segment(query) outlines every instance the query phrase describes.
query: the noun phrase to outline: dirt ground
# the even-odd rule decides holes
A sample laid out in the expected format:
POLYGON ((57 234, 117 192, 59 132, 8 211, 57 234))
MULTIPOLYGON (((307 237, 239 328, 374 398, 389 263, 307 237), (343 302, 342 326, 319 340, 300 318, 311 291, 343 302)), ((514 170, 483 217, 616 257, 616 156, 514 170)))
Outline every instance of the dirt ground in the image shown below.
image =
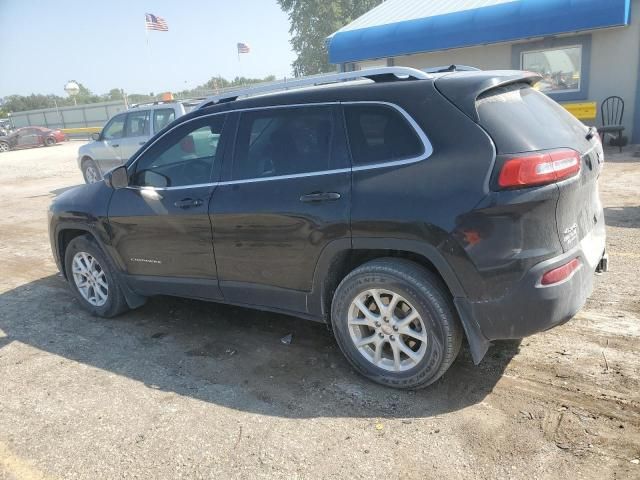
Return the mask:
POLYGON ((80 309, 51 259, 45 212, 53 197, 82 179, 75 162, 78 141, 61 146, 0 154, 0 479, 69 478, 419 478, 640 479, 640 188, 640 159, 609 151, 600 187, 606 210, 611 270, 597 279, 595 291, 585 308, 568 324, 517 342, 496 342, 480 365, 475 367, 466 348, 446 375, 429 389, 413 392, 394 391, 368 382, 350 370, 326 327, 290 317, 201 302, 164 297, 152 298, 145 307, 112 320, 96 319, 80 309), (288 332, 294 335, 290 346, 280 341, 288 332))

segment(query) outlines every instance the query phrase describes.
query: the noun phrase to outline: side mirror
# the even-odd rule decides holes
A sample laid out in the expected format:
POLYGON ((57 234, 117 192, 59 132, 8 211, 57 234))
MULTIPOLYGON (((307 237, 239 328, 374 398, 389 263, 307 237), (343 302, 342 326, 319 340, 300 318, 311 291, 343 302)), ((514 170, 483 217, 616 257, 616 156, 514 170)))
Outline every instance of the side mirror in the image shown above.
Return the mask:
POLYGON ((100 139, 100 133, 96 132, 94 133, 92 133, 90 137, 92 140, 97 141, 100 139))
POLYGON ((126 166, 119 166, 106 174, 104 178, 106 184, 110 187, 114 189, 118 189, 125 188, 129 185, 129 178, 126 166))

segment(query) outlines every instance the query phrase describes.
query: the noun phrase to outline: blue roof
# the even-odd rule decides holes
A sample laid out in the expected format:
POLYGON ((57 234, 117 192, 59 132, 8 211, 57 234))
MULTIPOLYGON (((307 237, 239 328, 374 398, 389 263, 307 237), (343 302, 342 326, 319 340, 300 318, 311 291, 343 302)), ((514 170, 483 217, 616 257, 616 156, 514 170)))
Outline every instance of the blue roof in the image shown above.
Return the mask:
POLYGON ((329 61, 334 64, 502 42, 609 27, 629 25, 630 0, 431 0, 388 0, 330 36, 329 51, 329 61))

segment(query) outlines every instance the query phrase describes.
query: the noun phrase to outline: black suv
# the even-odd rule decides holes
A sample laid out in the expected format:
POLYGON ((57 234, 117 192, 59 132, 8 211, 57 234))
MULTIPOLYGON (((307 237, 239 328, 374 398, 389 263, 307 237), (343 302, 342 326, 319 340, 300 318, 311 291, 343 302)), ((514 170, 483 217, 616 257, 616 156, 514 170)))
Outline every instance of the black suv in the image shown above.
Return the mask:
POLYGON ((147 296, 161 294, 209 300, 286 313, 330 324, 344 355, 358 372, 379 383, 402 388, 420 388, 437 380, 455 360, 465 335, 475 362, 482 360, 491 340, 520 338, 564 323, 580 309, 591 291, 594 271, 606 268, 604 218, 596 184, 604 161, 598 135, 532 86, 540 79, 535 74, 515 71, 472 71, 429 74, 413 69, 388 67, 287 82, 286 88, 266 85, 205 101, 197 110, 174 121, 145 144, 127 163, 106 175, 104 181, 75 188, 59 196, 50 207, 50 237, 54 258, 80 302, 95 315, 110 317, 142 305, 147 296))

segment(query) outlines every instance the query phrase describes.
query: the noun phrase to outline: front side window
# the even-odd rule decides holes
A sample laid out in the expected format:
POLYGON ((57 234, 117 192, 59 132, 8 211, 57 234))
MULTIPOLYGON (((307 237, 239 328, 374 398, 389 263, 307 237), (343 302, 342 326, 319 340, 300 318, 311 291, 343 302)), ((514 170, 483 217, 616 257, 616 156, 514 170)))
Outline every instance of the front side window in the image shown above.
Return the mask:
POLYGON ((401 113, 391 107, 383 105, 345 105, 344 109, 350 146, 354 165, 364 165, 413 158, 417 157, 424 153, 424 146, 417 134, 401 113))
POLYGON ((218 148, 225 117, 224 115, 216 115, 189 122, 177 128, 151 147, 148 151, 143 154, 136 163, 136 168, 133 180, 133 185, 152 187, 171 187, 201 184, 209 182, 212 169, 219 152, 218 148))
POLYGON ((118 139, 123 137, 125 119, 126 115, 118 115, 111 120, 104 129, 102 136, 104 140, 118 139))
POLYGON ((562 47, 521 52, 521 69, 534 72, 540 74, 543 78, 537 85, 538 89, 546 93, 573 92, 581 91, 582 45, 562 47))
POLYGON ((175 111, 172 109, 158 109, 153 111, 154 132, 156 133, 162 129, 167 125, 172 122, 175 118, 175 111))
POLYGON ((251 179, 323 171, 328 169, 331 162, 331 149, 333 134, 333 111, 331 107, 312 107, 280 108, 242 113, 238 130, 233 166, 233 179, 251 179))
POLYGON ((132 111, 127 116, 125 128, 125 136, 129 137, 149 136, 150 127, 149 122, 150 112, 148 111, 132 111))

